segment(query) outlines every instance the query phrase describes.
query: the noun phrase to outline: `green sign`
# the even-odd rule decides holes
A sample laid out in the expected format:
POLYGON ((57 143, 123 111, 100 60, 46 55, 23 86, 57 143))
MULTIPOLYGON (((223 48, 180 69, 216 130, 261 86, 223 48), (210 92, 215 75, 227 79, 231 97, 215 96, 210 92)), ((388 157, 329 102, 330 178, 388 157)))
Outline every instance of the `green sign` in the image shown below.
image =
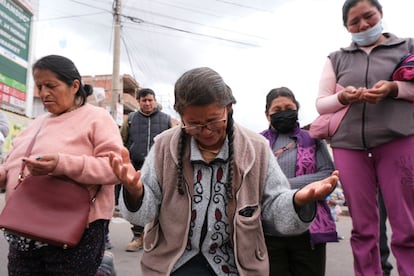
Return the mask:
POLYGON ((9 0, 0 0, 0 46, 8 50, 10 55, 9 57, 21 65, 28 61, 29 49, 30 28, 31 22, 31 15, 15 3, 9 0))
POLYGON ((17 1, 7 0, 0 0, 0 99, 1 103, 13 107, 18 107, 18 110, 23 111, 25 107, 26 93, 27 89, 26 86, 30 39, 31 20, 32 14, 17 4, 17 1))

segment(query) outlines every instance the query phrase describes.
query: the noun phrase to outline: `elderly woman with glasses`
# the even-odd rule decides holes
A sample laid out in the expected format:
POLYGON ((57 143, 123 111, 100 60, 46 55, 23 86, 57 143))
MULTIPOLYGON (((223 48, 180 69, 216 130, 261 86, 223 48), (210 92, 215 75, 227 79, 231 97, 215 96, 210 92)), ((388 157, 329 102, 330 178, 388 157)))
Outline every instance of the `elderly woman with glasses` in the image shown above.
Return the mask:
POLYGON ((218 73, 209 68, 202 67, 190 70, 182 75, 175 84, 175 110, 180 114, 183 125, 166 131, 158 136, 141 170, 137 172, 130 163, 127 149, 123 149, 122 158, 111 155, 110 160, 113 169, 123 185, 123 195, 120 200, 121 210, 125 218, 140 225, 146 225, 144 237, 144 251, 141 261, 142 275, 269 275, 269 265, 263 230, 263 226, 284 233, 299 234, 307 229, 315 214, 315 201, 326 197, 334 187, 338 178, 337 172, 320 181, 314 182, 299 190, 290 190, 288 181, 279 167, 265 139, 261 136, 240 126, 233 121, 232 105, 236 102, 230 90, 218 73))

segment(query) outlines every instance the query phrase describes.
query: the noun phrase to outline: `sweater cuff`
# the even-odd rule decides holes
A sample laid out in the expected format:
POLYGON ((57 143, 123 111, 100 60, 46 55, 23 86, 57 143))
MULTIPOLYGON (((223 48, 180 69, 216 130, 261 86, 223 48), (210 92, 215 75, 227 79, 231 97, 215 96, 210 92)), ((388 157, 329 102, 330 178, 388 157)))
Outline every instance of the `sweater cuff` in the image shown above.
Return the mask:
POLYGON ((398 89, 398 95, 394 98, 399 99, 401 99, 409 101, 414 101, 414 95, 413 91, 414 87, 414 83, 413 82, 403 81, 394 81, 397 83, 398 89))
POLYGON ((316 202, 309 203, 302 207, 298 207, 294 202, 294 198, 297 190, 292 198, 293 204, 295 211, 298 215, 301 221, 308 223, 312 221, 315 218, 316 214, 316 202))
POLYGON ((141 188, 143 189, 142 194, 141 200, 140 200, 138 205, 136 206, 131 206, 128 200, 128 199, 130 196, 127 190, 123 188, 122 191, 123 191, 122 193, 125 205, 128 210, 128 211, 133 212, 137 212, 140 208, 142 205, 142 200, 144 196, 144 192, 145 192, 144 186, 141 188))

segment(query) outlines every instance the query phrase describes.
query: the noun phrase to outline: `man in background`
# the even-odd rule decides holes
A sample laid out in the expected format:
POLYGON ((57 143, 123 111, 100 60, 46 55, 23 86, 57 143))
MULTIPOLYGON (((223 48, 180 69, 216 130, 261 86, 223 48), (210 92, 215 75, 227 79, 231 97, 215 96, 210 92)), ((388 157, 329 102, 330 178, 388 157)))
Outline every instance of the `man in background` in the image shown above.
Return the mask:
MULTIPOLYGON (((137 99, 139 106, 139 110, 135 112, 131 112, 121 128, 121 137, 122 135, 124 145, 128 148, 130 155, 130 159, 136 170, 140 170, 149 151, 154 141, 155 136, 177 124, 176 120, 171 118, 171 116, 161 111, 160 105, 158 105, 154 91, 148 88, 143 88, 138 92, 137 99)), ((126 251, 133 252, 140 250, 143 245, 143 226, 133 225, 131 229, 133 234, 132 241, 127 246, 126 251)))

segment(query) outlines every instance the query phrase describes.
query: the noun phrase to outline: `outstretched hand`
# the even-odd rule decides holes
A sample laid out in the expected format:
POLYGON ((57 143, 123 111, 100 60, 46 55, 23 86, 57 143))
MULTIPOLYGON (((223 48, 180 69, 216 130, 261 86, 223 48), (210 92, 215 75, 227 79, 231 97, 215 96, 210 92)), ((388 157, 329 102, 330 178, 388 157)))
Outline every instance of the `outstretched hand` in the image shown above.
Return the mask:
POLYGON ((130 161, 129 152, 127 148, 123 147, 121 150, 121 158, 114 153, 111 152, 109 156, 109 161, 113 171, 118 178, 120 182, 127 190, 129 195, 128 201, 132 207, 141 200, 143 192, 143 186, 141 180, 140 182, 141 173, 140 171, 136 171, 130 161))
POLYGON ((296 192, 294 199, 295 205, 299 207, 302 207, 309 203, 314 202, 318 200, 324 200, 334 189, 339 179, 339 173, 336 169, 330 176, 322 180, 313 182, 307 185, 301 189, 296 192))

